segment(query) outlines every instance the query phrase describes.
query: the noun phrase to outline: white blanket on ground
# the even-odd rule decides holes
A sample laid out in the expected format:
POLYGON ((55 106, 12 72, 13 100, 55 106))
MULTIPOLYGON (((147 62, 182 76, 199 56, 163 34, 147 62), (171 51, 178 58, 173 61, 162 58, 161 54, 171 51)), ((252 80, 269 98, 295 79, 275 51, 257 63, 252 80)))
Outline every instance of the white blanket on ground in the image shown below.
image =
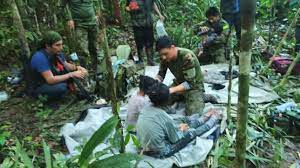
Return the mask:
MULTIPOLYGON (((249 98, 249 103, 263 103, 270 102, 279 98, 279 96, 275 93, 267 82, 264 82, 257 79, 253 77, 251 77, 250 85, 249 98)), ((226 87, 220 90, 213 90, 211 86, 211 84, 205 83, 204 82, 205 92, 206 94, 210 94, 214 95, 217 99, 218 103, 225 104, 227 104, 228 93, 228 89, 229 81, 227 80, 221 79, 220 83, 224 83, 222 84, 226 87)), ((209 65, 201 66, 201 69, 203 73, 218 73, 221 71, 228 71, 228 65, 226 64, 213 64, 209 65)), ((237 104, 238 100, 238 78, 232 79, 231 101, 232 104, 237 104)), ((155 77, 159 70, 159 66, 147 66, 145 71, 145 75, 152 77, 155 77)), ((174 77, 174 75, 168 70, 164 81, 163 82, 168 86, 172 84, 174 77)), ((233 66, 233 70, 238 70, 238 66, 233 66)), ((208 81, 210 79, 204 79, 204 81, 208 81)), ((204 76, 206 78, 210 76, 204 76)))
MULTIPOLYGON (((65 138, 65 142, 68 149, 70 155, 74 155, 78 154, 78 150, 76 150, 77 147, 84 144, 103 123, 112 116, 111 107, 105 107, 98 109, 89 109, 86 118, 75 125, 73 123, 69 123, 65 124, 61 130, 61 135, 65 138)), ((212 140, 205 139, 205 138, 198 137, 186 147, 178 152, 174 156, 164 159, 158 159, 142 155, 143 159, 138 165, 139 168, 146 168, 151 167, 149 164, 156 168, 171 168, 174 163, 179 167, 183 167, 190 166, 197 164, 205 160, 206 156, 212 148, 213 144, 212 140)), ((126 147, 126 151, 129 153, 137 153, 137 151, 131 140, 126 147)), ((97 146, 94 152, 100 151, 110 146, 110 143, 107 141, 97 146)), ((126 116, 126 108, 121 108, 120 116, 123 121, 126 116)), ((208 134, 212 132, 217 127, 213 127, 208 133, 208 134)), ((109 154, 104 157, 108 157, 112 155, 109 154)), ((208 136, 207 134, 203 136, 208 136)))

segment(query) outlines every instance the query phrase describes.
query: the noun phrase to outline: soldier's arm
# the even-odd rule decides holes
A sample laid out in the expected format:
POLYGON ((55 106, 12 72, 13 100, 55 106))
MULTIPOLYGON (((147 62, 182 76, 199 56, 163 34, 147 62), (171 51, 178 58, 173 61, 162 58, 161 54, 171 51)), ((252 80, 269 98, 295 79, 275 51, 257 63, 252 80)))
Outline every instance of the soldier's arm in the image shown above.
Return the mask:
POLYGON ((229 28, 230 30, 229 25, 229 24, 225 22, 223 22, 222 25, 223 29, 221 34, 217 36, 214 42, 215 44, 218 43, 225 43, 226 41, 226 39, 229 33, 229 28))
POLYGON ((161 21, 164 21, 165 18, 164 17, 161 13, 156 3, 154 1, 153 5, 153 8, 156 13, 159 17, 161 21))
POLYGON ((60 12, 62 16, 63 16, 65 21, 67 21, 72 20, 72 16, 70 11, 69 8, 69 1, 67 0, 61 0, 60 3, 60 12))
POLYGON ((156 79, 160 80, 162 82, 164 79, 167 71, 167 67, 165 63, 162 61, 161 62, 159 67, 159 71, 157 75, 156 74, 156 79))
POLYGON ((196 66, 195 59, 191 54, 187 54, 184 58, 184 62, 182 72, 183 70, 183 74, 185 81, 180 85, 183 85, 185 89, 185 90, 189 90, 197 87, 196 84, 197 86, 196 78, 196 74, 197 74, 195 66, 196 66))

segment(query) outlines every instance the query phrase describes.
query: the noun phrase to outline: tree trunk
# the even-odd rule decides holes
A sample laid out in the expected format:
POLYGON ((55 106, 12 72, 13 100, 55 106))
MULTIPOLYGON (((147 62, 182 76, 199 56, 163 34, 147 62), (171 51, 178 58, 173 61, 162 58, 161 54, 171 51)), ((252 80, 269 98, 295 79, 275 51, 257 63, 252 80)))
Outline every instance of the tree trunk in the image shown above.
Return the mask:
POLYGON ((252 55, 251 49, 254 37, 255 15, 256 4, 256 0, 241 0, 241 22, 242 34, 241 39, 239 63, 239 84, 238 103, 237 126, 236 149, 235 167, 242 167, 242 168, 246 167, 245 156, 246 149, 247 131, 248 110, 249 88, 249 82, 250 80, 249 75, 251 67, 251 53, 252 55))
POLYGON ((21 19, 17 5, 15 0, 11 0, 10 2, 12 11, 13 13, 13 24, 17 27, 18 31, 17 33, 20 44, 21 50, 20 56, 20 60, 22 60, 24 70, 24 74, 26 85, 26 91, 28 91, 30 81, 29 74, 29 70, 28 63, 30 55, 31 55, 29 46, 25 36, 25 30, 21 19))
MULTIPOLYGON (((101 14, 100 18, 102 27, 103 43, 103 47, 105 58, 109 81, 109 85, 111 89, 110 94, 111 92, 111 97, 110 95, 112 107, 112 111, 114 115, 119 116, 118 111, 119 111, 118 106, 118 102, 116 92, 116 86, 113 74, 111 58, 111 56, 109 52, 108 40, 107 38, 106 27, 106 23, 102 12, 103 7, 102 0, 100 0, 100 8, 99 13, 101 14)), ((124 153, 125 151, 125 145, 123 135, 123 131, 121 121, 119 118, 119 122, 118 126, 117 131, 120 131, 121 135, 120 144, 120 153, 124 153)))

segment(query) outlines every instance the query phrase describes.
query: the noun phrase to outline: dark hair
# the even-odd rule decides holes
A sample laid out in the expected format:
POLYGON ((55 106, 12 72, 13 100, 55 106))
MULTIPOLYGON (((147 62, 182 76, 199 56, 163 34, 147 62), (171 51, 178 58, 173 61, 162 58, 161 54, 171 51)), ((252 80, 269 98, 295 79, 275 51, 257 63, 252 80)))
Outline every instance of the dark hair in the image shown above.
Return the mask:
POLYGON ((145 93, 150 90, 148 89, 152 87, 151 86, 157 83, 158 83, 158 81, 148 76, 140 75, 139 78, 140 82, 139 80, 139 89, 145 92, 145 93))
POLYGON ((166 36, 162 36, 161 38, 160 36, 157 40, 156 45, 156 50, 159 51, 164 48, 170 48, 173 44, 173 43, 170 37, 166 36))
POLYGON ((207 18, 211 16, 220 16, 220 13, 217 7, 212 7, 208 8, 208 9, 205 14, 207 18))
POLYGON ((152 103, 156 106, 164 105, 168 103, 169 97, 170 96, 169 89, 165 84, 159 82, 153 85, 149 89, 146 93, 146 95, 148 95, 152 103))

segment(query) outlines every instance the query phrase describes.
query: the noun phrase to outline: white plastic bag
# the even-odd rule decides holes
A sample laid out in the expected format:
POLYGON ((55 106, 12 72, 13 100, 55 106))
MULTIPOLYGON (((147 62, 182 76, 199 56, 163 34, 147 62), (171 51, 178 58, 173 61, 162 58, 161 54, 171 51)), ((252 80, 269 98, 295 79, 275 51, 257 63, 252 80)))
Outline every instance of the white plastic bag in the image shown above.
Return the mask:
POLYGON ((161 20, 158 20, 156 24, 156 30, 158 37, 167 36, 168 35, 165 29, 164 24, 161 20))

